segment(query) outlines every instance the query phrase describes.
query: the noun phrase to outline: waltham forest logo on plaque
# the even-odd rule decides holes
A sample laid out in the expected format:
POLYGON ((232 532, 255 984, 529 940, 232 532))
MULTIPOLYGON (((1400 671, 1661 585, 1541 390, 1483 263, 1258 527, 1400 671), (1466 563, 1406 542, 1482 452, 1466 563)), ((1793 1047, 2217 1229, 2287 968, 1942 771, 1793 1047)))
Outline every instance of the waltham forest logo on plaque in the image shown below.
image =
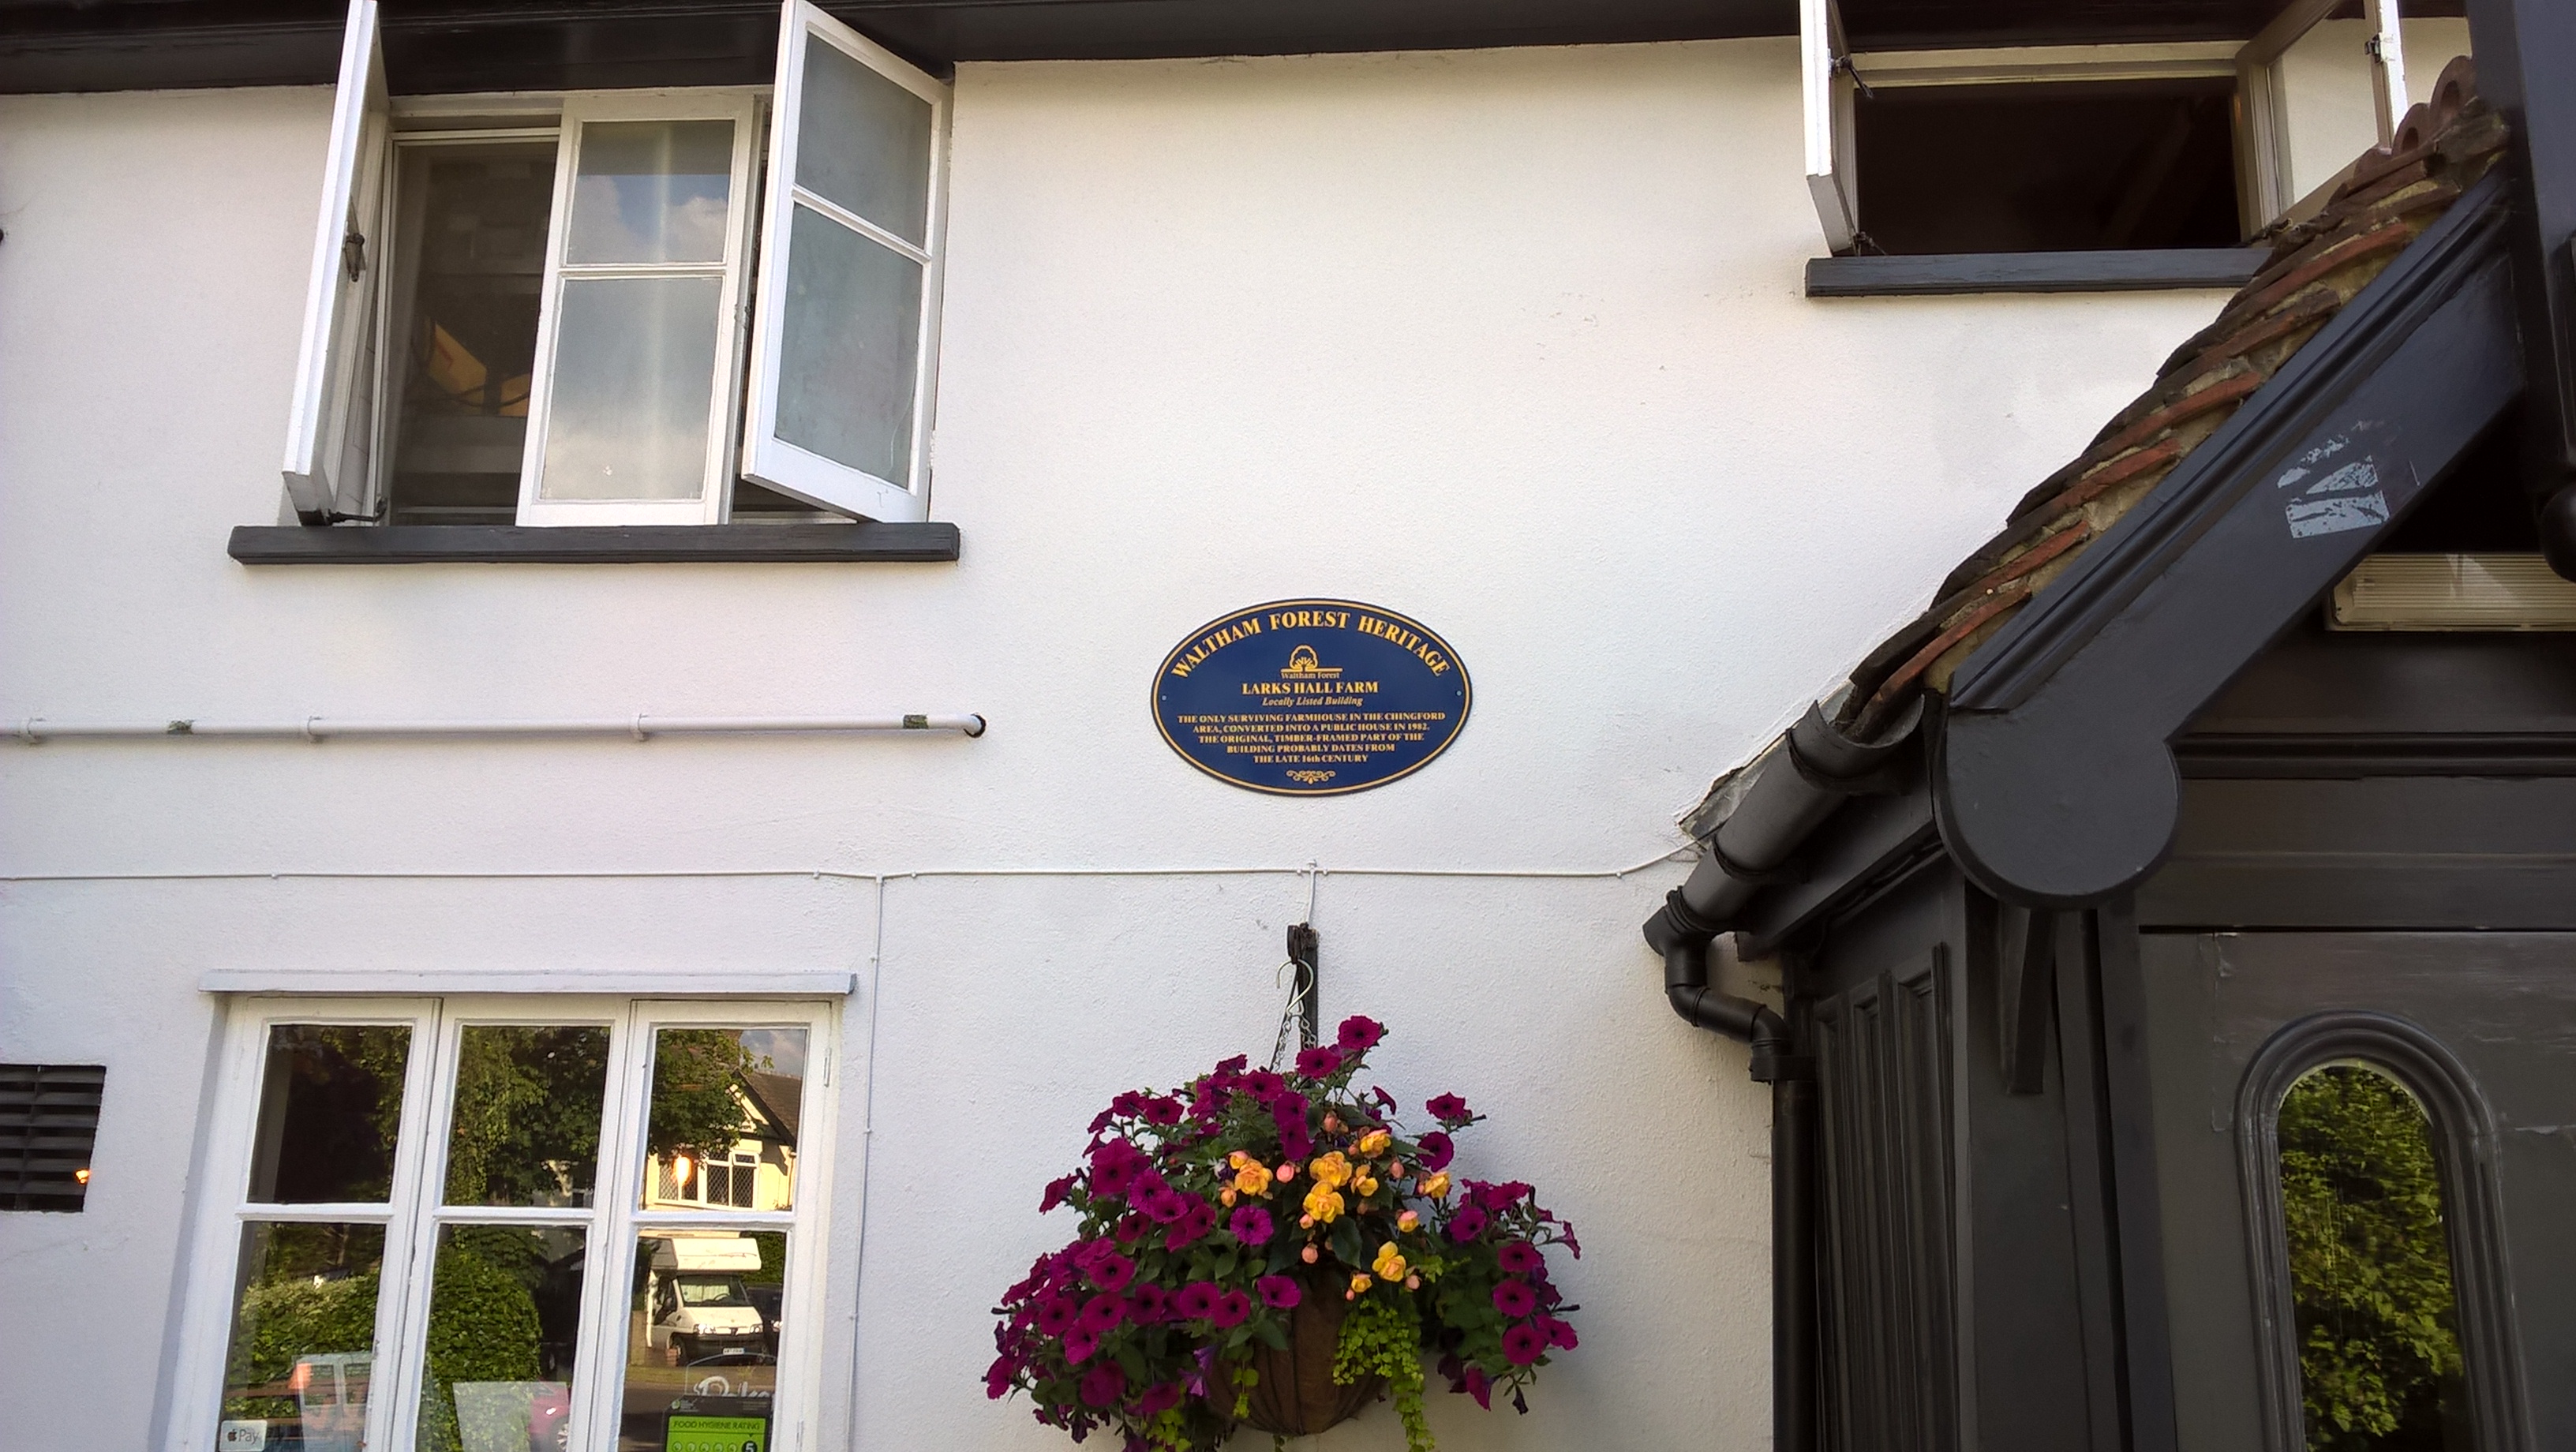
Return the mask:
POLYGON ((1164 740, 1191 765, 1230 784, 1265 793, 1307 796, 1336 795, 1383 785, 1419 770, 1449 746, 1466 722, 1472 694, 1466 669, 1445 641, 1415 620, 1382 608, 1344 600, 1299 599, 1259 604, 1206 623, 1170 652, 1157 672, 1152 704, 1164 740))

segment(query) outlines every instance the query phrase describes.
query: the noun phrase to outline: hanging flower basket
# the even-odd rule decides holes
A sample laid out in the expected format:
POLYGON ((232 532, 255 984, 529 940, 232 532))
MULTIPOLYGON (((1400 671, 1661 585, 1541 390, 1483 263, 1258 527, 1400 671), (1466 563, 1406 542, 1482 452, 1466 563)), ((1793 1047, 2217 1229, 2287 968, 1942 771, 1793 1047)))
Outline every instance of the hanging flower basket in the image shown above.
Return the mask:
POLYGON ((1251 1070, 1236 1056, 1174 1092, 1124 1092, 1092 1123, 1083 1165, 1047 1186, 1040 1213, 1069 1207, 1081 1221, 1074 1241, 1038 1260, 995 1310, 998 1356, 985 1377, 988 1396, 1029 1393, 1037 1419, 1082 1440, 1096 1430, 1121 1434, 1127 1452, 1214 1452, 1243 1424, 1282 1436, 1311 1434, 1347 1419, 1383 1394, 1392 1399, 1410 1452, 1431 1452, 1421 1404, 1427 1358, 1457 1391, 1488 1407, 1498 1390, 1524 1411, 1523 1391, 1552 1352, 1577 1345, 1567 1306, 1549 1277, 1547 1247, 1581 1254, 1570 1227, 1536 1204, 1527 1184, 1452 1178, 1453 1133, 1479 1120, 1456 1094, 1440 1094, 1423 1106, 1440 1127, 1414 1136, 1397 1121, 1393 1095, 1352 1085, 1383 1028, 1357 1015, 1341 1024, 1335 1044, 1301 1051, 1292 1071, 1251 1070))

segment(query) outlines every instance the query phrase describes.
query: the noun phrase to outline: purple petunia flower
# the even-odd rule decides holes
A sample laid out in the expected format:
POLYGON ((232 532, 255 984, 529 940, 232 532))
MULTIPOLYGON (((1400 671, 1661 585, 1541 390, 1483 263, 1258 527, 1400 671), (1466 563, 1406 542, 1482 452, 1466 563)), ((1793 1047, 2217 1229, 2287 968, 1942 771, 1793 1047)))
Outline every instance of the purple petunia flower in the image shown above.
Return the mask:
POLYGON ((1191 1283, 1175 1295, 1170 1303, 1172 1312, 1184 1320, 1208 1320, 1216 1308, 1220 1298, 1219 1288, 1211 1282, 1201 1281, 1191 1283))
POLYGON ((1524 1182, 1505 1182, 1489 1184, 1476 1182, 1467 1182, 1466 1187, 1470 1201, 1490 1211, 1504 1210, 1531 1194, 1533 1187, 1524 1182))
POLYGON ((1139 1324, 1153 1324, 1162 1321, 1168 1313, 1169 1293, 1158 1284, 1144 1282, 1136 1284, 1128 1296, 1128 1318, 1139 1324))
POLYGON ((1445 1125, 1453 1127, 1473 1117, 1465 1101, 1460 1096, 1453 1094, 1443 1094, 1426 1101, 1426 1111, 1445 1125))
POLYGON ((1265 1304, 1274 1309, 1293 1309, 1302 1300, 1302 1291, 1294 1280, 1286 1276, 1272 1275, 1258 1278, 1254 1284, 1265 1304))
POLYGON ((1080 1383, 1080 1394, 1083 1401, 1090 1406, 1106 1408, 1116 1405, 1122 1398, 1126 1383, 1124 1374, 1114 1361, 1104 1361, 1084 1375, 1080 1383))
POLYGON ((1268 1211, 1256 1205, 1244 1204, 1235 1208, 1228 1227, 1234 1237, 1244 1245, 1253 1246, 1266 1243, 1275 1233, 1275 1224, 1268 1211))
POLYGON ((1520 1275, 1544 1268, 1543 1254, 1527 1240, 1514 1240, 1500 1247, 1498 1257, 1502 1269, 1509 1274, 1520 1275))
POLYGON ((1503 1345, 1506 1358, 1515 1366, 1527 1365, 1535 1361, 1547 1349, 1547 1334, 1528 1322, 1523 1322, 1507 1328, 1503 1336, 1503 1345))
POLYGON ((1435 1172, 1445 1168, 1454 1159, 1455 1151, 1454 1141, 1447 1133, 1435 1130, 1426 1133, 1418 1139, 1420 1167, 1425 1171, 1435 1172))
POLYGON ((1091 1152, 1091 1190, 1096 1195, 1114 1197, 1125 1193, 1147 1165, 1146 1157, 1129 1141, 1111 1139, 1091 1152))
POLYGON ((1169 1096, 1157 1096, 1144 1102, 1142 1106, 1142 1117, 1150 1124, 1167 1127, 1178 1123, 1182 1117, 1183 1107, 1178 1100, 1169 1096))
POLYGON ((1077 1365, 1091 1358, 1098 1349, 1099 1334, 1078 1326, 1064 1335, 1063 1342, 1067 1359, 1077 1365))
POLYGON ((1136 1412, 1139 1417, 1150 1418, 1179 1404, 1185 1395, 1179 1383, 1163 1382, 1148 1388, 1137 1400, 1136 1412))
POLYGON ((1450 1219, 1448 1230, 1453 1241, 1463 1244, 1473 1241, 1484 1229, 1488 1220, 1485 1212, 1472 1206, 1463 1206, 1450 1219))
POLYGON ((1073 1327, 1079 1318, 1079 1307, 1068 1297, 1054 1296, 1041 1303, 1038 1309, 1037 1324, 1042 1333, 1052 1336, 1060 1336, 1073 1327))
POLYGON ((1492 1301, 1497 1310, 1509 1317, 1517 1318, 1529 1316, 1536 1309, 1536 1295, 1528 1283, 1515 1279, 1506 1279, 1497 1284, 1492 1293, 1492 1301))
POLYGON ((1068 1174, 1048 1183, 1045 1188, 1039 1213, 1044 1214, 1064 1203, 1076 1180, 1076 1176, 1068 1174))
POLYGON ((1216 1225, 1218 1211, 1206 1201, 1180 1196, 1174 1191, 1175 1196, 1186 1201, 1185 1209, 1165 1238, 1164 1245, 1167 1250, 1180 1250, 1207 1234, 1216 1225))
POLYGON ((1566 1246, 1578 1261, 1582 1254, 1580 1247, 1570 1223, 1559 1222, 1559 1242, 1566 1246))
POLYGON ((1462 1389, 1474 1398, 1480 1407, 1490 1411, 1490 1380, 1482 1368, 1471 1364, 1464 1369, 1462 1380, 1462 1389))
POLYGON ((1295 1065, 1298 1073, 1311 1078, 1327 1078, 1340 1069, 1343 1059, 1339 1050, 1329 1047, 1317 1046, 1301 1050, 1296 1057, 1295 1065))
POLYGON ((1284 1091, 1268 1102, 1280 1138, 1283 1156, 1292 1161, 1302 1161, 1311 1154, 1314 1145, 1307 1123, 1310 1106, 1304 1095, 1284 1091))
POLYGON ((1380 1023, 1361 1015, 1353 1015, 1338 1026, 1336 1041, 1339 1048, 1347 1053, 1360 1053, 1372 1048, 1382 1040, 1385 1031, 1380 1023))
POLYGON ((1133 1261, 1112 1251, 1097 1257, 1089 1267, 1087 1275, 1091 1283, 1104 1291, 1115 1292, 1124 1289, 1134 1276, 1136 1267, 1133 1261))
POLYGON ((1011 1356, 1005 1355, 993 1362, 986 1373, 985 1382, 988 1398, 997 1400, 1007 1395, 1011 1389, 1018 1367, 1011 1356))
POLYGON ((1219 1298, 1208 1319, 1219 1329, 1230 1328, 1239 1324, 1250 1315, 1251 1305, 1250 1298, 1240 1290, 1226 1290, 1219 1298))
POLYGON ((1133 1209, 1150 1215, 1149 1204, 1152 1198, 1168 1190, 1167 1183, 1159 1172, 1148 1167, 1139 1171, 1129 1183, 1126 1190, 1126 1198, 1133 1209))
POLYGON ((1078 1327, 1095 1335, 1104 1334, 1117 1326, 1124 1317, 1125 1304, 1122 1298, 1114 1294, 1102 1293, 1090 1298, 1083 1306, 1078 1327))
POLYGON ((1149 1221, 1167 1226, 1177 1224, 1187 1216, 1192 1206, 1203 1202, 1166 1186, 1159 1186, 1142 1206, 1142 1212, 1149 1221))
POLYGON ((1284 1090, 1286 1081, 1275 1072, 1266 1069, 1252 1072, 1243 1077, 1242 1089, 1257 1101, 1266 1103, 1284 1090))
POLYGON ((1561 1349, 1574 1349, 1579 1343, 1574 1327, 1563 1320, 1551 1317, 1543 1317, 1540 1322, 1551 1346, 1561 1349))

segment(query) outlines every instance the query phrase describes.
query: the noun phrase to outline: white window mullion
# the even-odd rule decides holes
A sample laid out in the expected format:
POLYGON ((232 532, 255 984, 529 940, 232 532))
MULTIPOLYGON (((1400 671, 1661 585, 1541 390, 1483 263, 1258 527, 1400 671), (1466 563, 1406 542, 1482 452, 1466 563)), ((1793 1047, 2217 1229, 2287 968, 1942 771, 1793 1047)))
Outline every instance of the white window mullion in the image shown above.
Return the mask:
POLYGON ((584 1331, 577 1355, 577 1372, 583 1392, 574 1419, 574 1452, 615 1452, 621 1420, 625 1362, 630 1330, 628 1305, 632 1275, 631 1186, 638 1182, 636 1148, 642 1142, 649 1074, 638 1075, 637 1043, 650 1035, 638 1030, 636 1011, 628 1004, 614 1021, 610 1047, 607 1108, 603 1117, 591 1231, 597 1242, 586 1253, 591 1283, 585 1286, 584 1331))
POLYGON ((1854 140, 1856 82, 1845 61, 1849 53, 1836 0, 1800 0, 1800 25, 1804 155, 1806 180, 1829 251, 1838 255, 1854 251, 1859 238, 1854 140))

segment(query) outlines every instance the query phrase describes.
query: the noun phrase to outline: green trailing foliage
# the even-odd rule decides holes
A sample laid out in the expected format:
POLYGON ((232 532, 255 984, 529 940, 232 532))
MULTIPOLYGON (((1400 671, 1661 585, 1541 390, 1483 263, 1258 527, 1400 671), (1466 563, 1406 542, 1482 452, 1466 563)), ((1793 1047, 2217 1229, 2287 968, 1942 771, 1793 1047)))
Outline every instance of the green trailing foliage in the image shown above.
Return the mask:
POLYGON ((1373 1297, 1356 1303, 1340 1328, 1334 1368, 1335 1381, 1353 1386, 1372 1376, 1385 1377, 1389 1396, 1404 1431, 1407 1452, 1434 1452, 1434 1443, 1424 1417, 1423 1325, 1413 1298, 1407 1297, 1373 1297))
POLYGON ((2462 1374, 2438 1166, 2425 1113, 2405 1089, 2381 1073, 2358 1066, 2330 1066, 2303 1077, 2288 1092, 2279 1115, 2280 1168, 2310 1452, 2431 1452, 2444 1446, 2443 1404, 2462 1374))

